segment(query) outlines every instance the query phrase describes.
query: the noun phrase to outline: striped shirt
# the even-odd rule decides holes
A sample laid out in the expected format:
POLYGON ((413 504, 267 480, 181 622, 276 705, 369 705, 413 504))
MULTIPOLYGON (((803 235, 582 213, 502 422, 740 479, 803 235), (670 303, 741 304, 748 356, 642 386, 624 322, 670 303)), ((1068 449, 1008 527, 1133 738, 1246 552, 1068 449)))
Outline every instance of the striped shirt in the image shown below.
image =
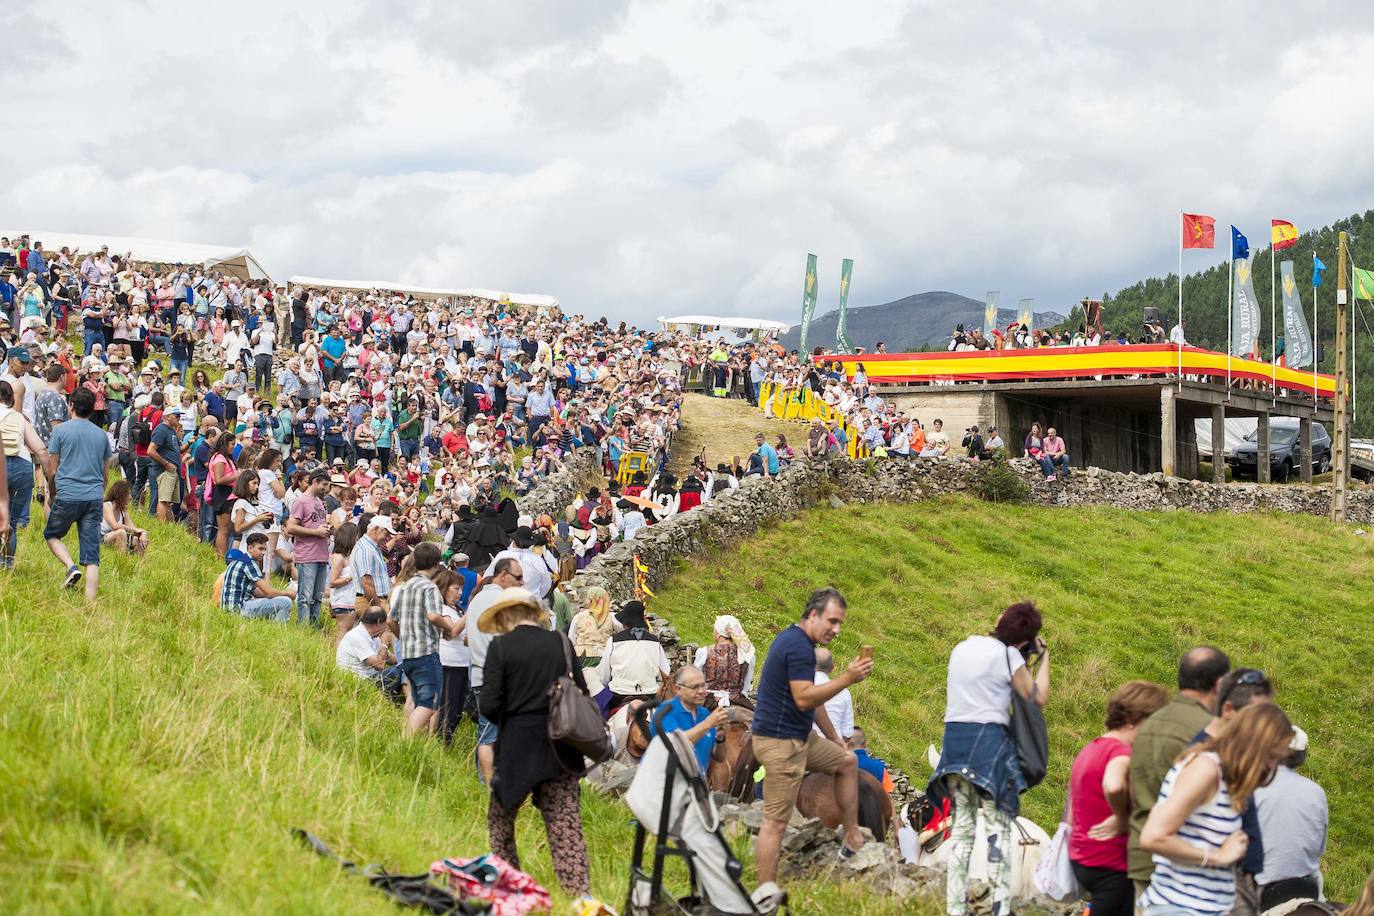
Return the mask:
POLYGON ((379 547, 370 537, 364 536, 357 541, 350 557, 350 562, 359 595, 363 595, 362 581, 364 576, 372 576, 374 586, 377 597, 387 597, 391 591, 391 580, 385 559, 379 547))
MULTIPOLYGON (((1234 871, 1229 867, 1182 865, 1157 854, 1152 857, 1155 868, 1150 885, 1140 901, 1140 907, 1163 906, 1181 907, 1196 913, 1211 914, 1229 913, 1234 905, 1236 893, 1234 871)), ((1193 811, 1177 832, 1177 836, 1194 846, 1215 853, 1230 835, 1241 828, 1241 816, 1232 806, 1218 756, 1213 751, 1203 753, 1218 766, 1218 790, 1210 800, 1193 811)), ((1157 805, 1169 796, 1183 767, 1195 757, 1190 756, 1172 767, 1165 776, 1158 797, 1157 805)))
POLYGON ((439 646, 439 631, 428 619, 429 613, 440 614, 443 608, 442 598, 436 586, 426 575, 416 575, 400 584, 391 594, 390 619, 398 625, 398 657, 406 659, 414 659, 437 653, 439 646))

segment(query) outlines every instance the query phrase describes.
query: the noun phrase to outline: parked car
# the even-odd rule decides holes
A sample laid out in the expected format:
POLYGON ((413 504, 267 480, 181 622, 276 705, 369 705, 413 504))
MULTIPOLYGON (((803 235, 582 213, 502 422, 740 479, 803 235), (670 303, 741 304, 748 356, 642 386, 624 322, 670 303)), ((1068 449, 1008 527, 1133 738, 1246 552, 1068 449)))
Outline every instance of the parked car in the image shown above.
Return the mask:
MULTIPOLYGON (((1299 439, 1299 422, 1298 418, 1280 417, 1270 420, 1270 468, 1272 481, 1287 482, 1301 461, 1301 445, 1299 439)), ((1235 476, 1244 474, 1253 476, 1257 475, 1259 430, 1258 428, 1225 457, 1235 476)), ((1331 438, 1322 424, 1313 421, 1311 428, 1313 471, 1317 473, 1324 473, 1331 468, 1331 438)))

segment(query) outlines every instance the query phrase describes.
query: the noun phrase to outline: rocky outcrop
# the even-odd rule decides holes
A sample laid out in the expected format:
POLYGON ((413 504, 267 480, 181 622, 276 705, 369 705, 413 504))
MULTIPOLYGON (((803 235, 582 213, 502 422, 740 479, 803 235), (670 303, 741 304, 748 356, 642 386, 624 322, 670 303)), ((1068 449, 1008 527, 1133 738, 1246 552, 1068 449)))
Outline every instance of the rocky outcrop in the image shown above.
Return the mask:
MULTIPOLYGON (((952 493, 978 493, 980 477, 989 467, 955 459, 799 459, 772 479, 746 478, 739 487, 707 504, 640 531, 632 541, 615 545, 580 572, 569 585, 577 593, 592 585, 605 586, 617 606, 634 596, 633 556, 637 553, 647 568, 651 589, 664 581, 680 559, 751 536, 762 525, 786 519, 819 504, 921 501, 952 493)), ((1328 516, 1331 497, 1329 488, 1299 485, 1215 484, 1151 474, 1117 473, 1095 469, 1077 470, 1066 480, 1046 480, 1035 463, 1021 458, 1007 464, 1029 487, 1029 502, 1050 506, 1105 506, 1135 510, 1245 513, 1270 511, 1328 516)), ((1351 523, 1374 523, 1374 488, 1362 488, 1349 493, 1346 512, 1351 523)), ((560 513, 575 491, 549 480, 561 500, 549 498, 560 513)))
POLYGON ((584 493, 592 487, 604 482, 594 449, 585 449, 566 461, 562 469, 541 479, 526 496, 517 500, 521 513, 536 516, 547 513, 557 521, 562 519, 565 511, 579 493, 584 493))

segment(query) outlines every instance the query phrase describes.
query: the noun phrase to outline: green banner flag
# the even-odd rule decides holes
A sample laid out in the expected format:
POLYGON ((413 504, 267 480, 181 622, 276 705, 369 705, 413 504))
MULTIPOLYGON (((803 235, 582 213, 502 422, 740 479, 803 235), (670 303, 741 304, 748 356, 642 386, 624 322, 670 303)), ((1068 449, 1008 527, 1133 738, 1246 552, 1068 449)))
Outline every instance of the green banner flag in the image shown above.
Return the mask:
POLYGON ((1357 299, 1374 300, 1374 271, 1357 268, 1353 268, 1353 297, 1357 299))
POLYGON ((840 294, 838 310, 838 320, 836 332, 836 348, 839 353, 845 354, 852 353, 854 349, 848 335, 846 308, 852 273, 853 263, 852 259, 843 259, 840 283, 840 294))
POLYGON ((983 335, 990 343, 993 339, 993 332, 998 328, 998 303, 1000 296, 1000 292, 990 290, 987 294, 983 327, 983 335))
POLYGON ((800 333, 799 350, 804 359, 808 352, 807 346, 810 321, 815 309, 817 298, 817 255, 808 253, 804 289, 804 293, 802 319, 800 333))
POLYGON ((1035 302, 1034 299, 1022 299, 1018 301, 1017 312, 1019 325, 1029 333, 1033 328, 1033 311, 1035 302))
POLYGON ((1296 368, 1311 366, 1313 358, 1313 343, 1297 292, 1294 271, 1294 264, 1290 259, 1280 263, 1283 309, 1284 351, 1287 357, 1287 365, 1296 368))

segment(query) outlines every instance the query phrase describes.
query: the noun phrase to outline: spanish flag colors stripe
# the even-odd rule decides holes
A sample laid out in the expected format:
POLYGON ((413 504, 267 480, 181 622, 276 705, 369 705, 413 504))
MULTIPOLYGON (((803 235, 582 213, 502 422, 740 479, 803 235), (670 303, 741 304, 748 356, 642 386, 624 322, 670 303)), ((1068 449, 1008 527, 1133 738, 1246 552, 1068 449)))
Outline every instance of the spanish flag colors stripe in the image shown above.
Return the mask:
MULTIPOLYGON (((1085 347, 1058 347, 1033 349, 894 354, 869 354, 825 357, 843 364, 845 372, 852 377, 857 364, 863 364, 869 381, 886 384, 911 384, 959 381, 1071 380, 1101 376, 1173 376, 1179 372, 1180 356, 1177 347, 1167 344, 1085 347)), ((1218 379, 1230 376, 1266 381, 1274 377, 1279 387, 1309 393, 1313 391, 1313 373, 1236 357, 1195 347, 1183 347, 1181 357, 1182 373, 1218 379)), ((1317 395, 1334 398, 1335 384, 1332 375, 1316 375, 1317 395)))
POLYGON ((1276 251, 1291 247, 1297 243, 1299 232, 1294 224, 1286 220, 1272 219, 1271 224, 1271 240, 1272 246, 1276 251))

